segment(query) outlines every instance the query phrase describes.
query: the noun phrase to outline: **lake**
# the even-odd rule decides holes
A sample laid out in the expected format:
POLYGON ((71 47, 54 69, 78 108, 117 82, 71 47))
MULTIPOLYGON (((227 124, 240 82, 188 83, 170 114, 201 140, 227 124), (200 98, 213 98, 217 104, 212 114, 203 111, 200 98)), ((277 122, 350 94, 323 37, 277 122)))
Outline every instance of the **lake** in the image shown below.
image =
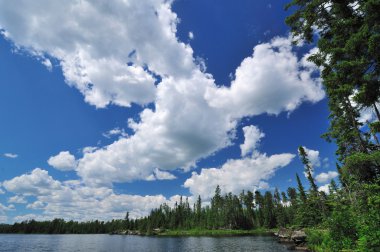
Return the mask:
POLYGON ((107 251, 150 251, 154 252, 165 251, 243 251, 278 252, 288 251, 284 246, 280 244, 271 236, 245 236, 223 237, 151 237, 135 236, 113 235, 102 234, 96 235, 33 235, 11 234, 0 234, 0 251, 34 251, 38 252, 49 251, 107 251))

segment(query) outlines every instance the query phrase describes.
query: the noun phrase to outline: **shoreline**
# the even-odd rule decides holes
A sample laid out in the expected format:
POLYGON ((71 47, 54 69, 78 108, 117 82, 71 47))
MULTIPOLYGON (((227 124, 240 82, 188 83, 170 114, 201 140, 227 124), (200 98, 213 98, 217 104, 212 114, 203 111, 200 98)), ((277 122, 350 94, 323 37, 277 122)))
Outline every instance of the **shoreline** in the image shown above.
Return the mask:
POLYGON ((153 235, 165 237, 166 236, 171 237, 169 236, 176 237, 189 237, 193 236, 198 237, 203 236, 207 237, 208 236, 214 237, 223 236, 251 236, 255 235, 272 236, 274 232, 270 230, 257 229, 249 230, 243 230, 223 229, 192 229, 188 230, 167 230, 153 234, 153 235))

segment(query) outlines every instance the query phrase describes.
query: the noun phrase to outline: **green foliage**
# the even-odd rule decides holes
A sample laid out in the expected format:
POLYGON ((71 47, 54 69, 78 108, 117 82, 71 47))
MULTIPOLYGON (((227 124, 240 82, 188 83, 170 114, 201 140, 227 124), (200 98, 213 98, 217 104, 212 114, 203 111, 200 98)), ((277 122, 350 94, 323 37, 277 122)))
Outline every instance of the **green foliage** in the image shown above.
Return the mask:
POLYGON ((317 229, 311 228, 313 229, 307 229, 306 231, 308 248, 316 252, 327 252, 334 251, 331 246, 332 241, 330 236, 327 230, 323 230, 317 229))
POLYGON ((375 151, 371 153, 355 153, 346 158, 344 166, 342 168, 343 176, 348 177, 353 176, 356 181, 363 182, 373 182, 380 179, 380 151, 375 151))
POLYGON ((334 141, 338 148, 336 153, 340 163, 337 167, 340 175, 341 189, 333 181, 330 186, 331 192, 328 196, 315 193, 307 158, 301 147, 299 152, 306 169, 309 181, 313 190, 305 197, 297 177, 301 199, 296 212, 301 225, 315 225, 320 221, 328 227, 328 231, 322 236, 311 234, 310 241, 315 251, 342 251, 346 250, 371 251, 380 251, 380 198, 380 145, 378 135, 380 131, 380 113, 378 107, 380 96, 380 0, 350 0, 344 1, 332 0, 293 0, 285 7, 294 11, 286 20, 291 29, 295 40, 303 39, 311 43, 317 37, 318 51, 308 58, 318 66, 322 68, 321 75, 328 99, 330 112, 330 126, 328 131, 323 137, 328 141, 334 141), (364 122, 359 120, 361 113, 363 109, 372 110, 377 120, 364 122), (324 209, 317 222, 309 217, 316 217, 315 213, 310 213, 313 209, 313 205, 324 209))
POLYGON ((380 251, 380 184, 371 184, 369 185, 364 185, 365 194, 367 199, 364 206, 366 210, 365 214, 360 215, 358 221, 357 225, 357 229, 359 234, 358 247, 359 251, 380 251))

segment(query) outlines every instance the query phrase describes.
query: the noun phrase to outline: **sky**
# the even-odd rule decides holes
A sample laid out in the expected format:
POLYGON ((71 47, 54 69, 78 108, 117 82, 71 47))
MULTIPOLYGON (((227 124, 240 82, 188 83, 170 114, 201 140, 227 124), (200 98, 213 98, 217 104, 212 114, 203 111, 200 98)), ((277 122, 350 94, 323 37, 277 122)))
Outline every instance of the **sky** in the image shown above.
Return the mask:
POLYGON ((123 218, 127 210, 134 219, 147 215, 151 209, 165 203, 173 205, 181 195, 189 198, 190 203, 200 195, 206 204, 213 195, 216 185, 220 186, 223 193, 231 192, 238 194, 243 190, 285 190, 289 187, 296 187, 295 174, 300 174, 303 182, 307 183, 297 152, 299 146, 305 147, 314 168, 314 175, 320 190, 327 191, 327 184, 338 175, 335 170, 335 146, 319 137, 328 130, 328 106, 318 68, 305 59, 316 50, 315 45, 302 43, 294 44, 284 20, 292 12, 283 10, 287 1, 178 0, 116 1, 84 0, 52 1, 0 0, 0 223, 12 223, 30 219, 43 220, 57 218, 84 220, 123 218))

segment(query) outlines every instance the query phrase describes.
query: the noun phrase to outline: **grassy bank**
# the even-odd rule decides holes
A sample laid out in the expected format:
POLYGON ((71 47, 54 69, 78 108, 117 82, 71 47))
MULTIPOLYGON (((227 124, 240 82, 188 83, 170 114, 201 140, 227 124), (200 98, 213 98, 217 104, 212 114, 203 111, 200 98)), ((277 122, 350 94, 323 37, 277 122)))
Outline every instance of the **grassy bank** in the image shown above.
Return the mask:
POLYGON ((161 236, 233 236, 254 235, 268 235, 272 233, 270 230, 263 229, 245 230, 240 230, 218 229, 191 229, 189 230, 167 230, 159 234, 161 236))

